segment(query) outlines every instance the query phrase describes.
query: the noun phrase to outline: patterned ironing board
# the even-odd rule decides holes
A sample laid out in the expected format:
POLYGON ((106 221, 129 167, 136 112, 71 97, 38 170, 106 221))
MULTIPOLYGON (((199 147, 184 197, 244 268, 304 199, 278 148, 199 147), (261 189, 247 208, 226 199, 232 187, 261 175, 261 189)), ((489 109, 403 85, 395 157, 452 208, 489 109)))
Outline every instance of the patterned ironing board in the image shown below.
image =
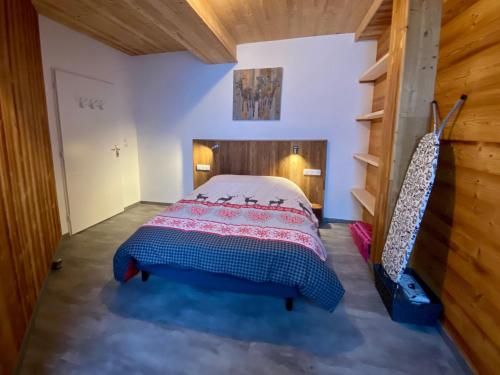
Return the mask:
POLYGON ((432 188, 435 178, 439 152, 439 135, 434 132, 425 135, 419 143, 413 155, 401 189, 391 222, 388 234, 382 255, 382 266, 394 282, 398 283, 408 263, 432 188))

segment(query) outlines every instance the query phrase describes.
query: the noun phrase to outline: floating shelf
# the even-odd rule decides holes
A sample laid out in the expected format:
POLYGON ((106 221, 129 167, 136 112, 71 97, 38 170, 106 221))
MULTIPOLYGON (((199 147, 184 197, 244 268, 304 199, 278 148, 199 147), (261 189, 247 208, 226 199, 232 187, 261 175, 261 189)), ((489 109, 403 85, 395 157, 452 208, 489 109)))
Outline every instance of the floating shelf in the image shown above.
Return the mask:
POLYGON ((379 157, 369 154, 354 154, 353 157, 358 160, 365 162, 376 167, 380 166, 379 165, 379 157))
POLYGON ((384 114, 384 110, 380 110, 374 112, 359 116, 356 119, 356 121, 370 121, 370 120, 382 118, 384 114))
POLYGON ((371 67, 359 78, 359 82, 361 83, 374 81, 381 76, 387 72, 389 53, 385 55, 380 59, 371 67))
POLYGON ((351 192, 352 194, 368 212, 372 215, 374 215, 375 209, 375 197, 364 189, 352 189, 351 192))

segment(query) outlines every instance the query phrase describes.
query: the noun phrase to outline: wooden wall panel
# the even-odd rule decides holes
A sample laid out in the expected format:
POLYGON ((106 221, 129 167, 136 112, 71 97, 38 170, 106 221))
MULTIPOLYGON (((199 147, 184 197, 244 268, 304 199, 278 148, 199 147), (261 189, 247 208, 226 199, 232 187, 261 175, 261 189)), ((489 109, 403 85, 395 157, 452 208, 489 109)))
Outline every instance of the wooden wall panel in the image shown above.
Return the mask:
POLYGON ((436 182, 428 206, 413 256, 413 265, 424 279, 440 296, 444 305, 444 327, 460 346, 472 365, 479 373, 490 374, 497 373, 500 365, 500 148, 500 2, 496 0, 446 0, 444 4, 438 70, 435 94, 443 113, 447 112, 462 93, 468 94, 468 100, 454 121, 445 128, 436 182))
POLYGON ((324 198, 326 163, 327 141, 321 140, 273 141, 193 140, 193 160, 194 188, 198 187, 213 176, 221 174, 230 174, 276 176, 285 177, 296 183, 304 192, 308 199, 313 203, 323 204, 324 198), (303 168, 318 169, 322 170, 322 176, 303 176, 303 168), (196 164, 211 164, 211 172, 196 171, 196 164), (292 154, 292 145, 299 145, 299 155, 292 154), (219 149, 212 153, 211 146, 219 143, 219 149))
POLYGON ((7 374, 12 371, 27 327, 61 235, 57 203, 46 108, 37 15, 29 0, 4 0, 0 5, 0 190, 0 344, 2 354, 0 358, 0 372, 7 374))

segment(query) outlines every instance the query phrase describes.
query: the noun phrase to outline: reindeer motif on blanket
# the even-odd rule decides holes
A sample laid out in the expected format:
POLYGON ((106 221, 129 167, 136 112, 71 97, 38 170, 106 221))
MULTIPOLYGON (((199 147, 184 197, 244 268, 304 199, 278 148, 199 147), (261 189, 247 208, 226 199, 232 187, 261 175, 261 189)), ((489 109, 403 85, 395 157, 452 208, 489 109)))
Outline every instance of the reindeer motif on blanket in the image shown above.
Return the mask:
POLYGON ((307 216, 311 217, 312 215, 311 211, 300 201, 298 201, 298 205, 300 206, 302 210, 307 216))
POLYGON ((253 199, 252 200, 253 196, 248 197, 244 196, 245 205, 249 205, 251 202, 254 206, 255 205, 259 202, 257 201, 259 200, 253 199))
POLYGON ((200 193, 201 194, 198 194, 195 200, 198 201, 203 201, 205 202, 208 198, 209 197, 204 194, 200 193))
POLYGON ((278 198, 277 196, 277 200, 270 200, 268 206, 272 206, 275 205, 276 207, 280 207, 286 200, 287 199, 278 198))
POLYGON ((226 197, 221 197, 217 199, 215 203, 227 203, 227 202, 232 200, 234 198, 238 196, 236 195, 232 195, 226 194, 226 197))

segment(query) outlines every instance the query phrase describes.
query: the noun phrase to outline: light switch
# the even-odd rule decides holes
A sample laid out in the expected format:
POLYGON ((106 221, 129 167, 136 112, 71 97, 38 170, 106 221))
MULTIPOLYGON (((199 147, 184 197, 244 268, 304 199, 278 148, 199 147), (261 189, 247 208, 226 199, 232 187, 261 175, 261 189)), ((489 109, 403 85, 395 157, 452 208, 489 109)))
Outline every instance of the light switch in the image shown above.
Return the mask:
POLYGON ((210 165, 204 164, 197 164, 196 166, 196 170, 199 171, 210 171, 210 165))
POLYGON ((319 169, 304 169, 303 172, 304 175, 309 176, 321 176, 321 170, 319 169))

